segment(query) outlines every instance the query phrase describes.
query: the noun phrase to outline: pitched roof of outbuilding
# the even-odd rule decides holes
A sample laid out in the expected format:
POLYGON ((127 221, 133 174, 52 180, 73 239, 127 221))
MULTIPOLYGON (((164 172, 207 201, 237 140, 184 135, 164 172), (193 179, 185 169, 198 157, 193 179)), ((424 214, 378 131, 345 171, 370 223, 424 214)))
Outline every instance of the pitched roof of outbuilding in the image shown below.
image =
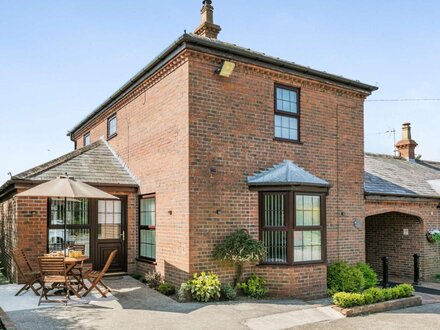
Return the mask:
POLYGON ((409 161, 404 158, 393 156, 367 153, 365 156, 365 193, 371 195, 393 195, 413 197, 431 197, 440 198, 440 162, 417 160, 413 160, 409 161))
POLYGON ((319 178, 289 160, 284 160, 284 161, 268 169, 247 178, 248 185, 253 186, 282 185, 299 185, 320 186, 324 187, 329 185, 326 181, 319 178))
POLYGON ((101 139, 89 145, 76 150, 43 164, 13 176, 10 180, 0 187, 0 193, 8 186, 14 182, 22 181, 48 181, 57 178, 58 176, 67 174, 72 177, 83 182, 94 184, 137 186, 138 184, 133 176, 107 143, 101 139))

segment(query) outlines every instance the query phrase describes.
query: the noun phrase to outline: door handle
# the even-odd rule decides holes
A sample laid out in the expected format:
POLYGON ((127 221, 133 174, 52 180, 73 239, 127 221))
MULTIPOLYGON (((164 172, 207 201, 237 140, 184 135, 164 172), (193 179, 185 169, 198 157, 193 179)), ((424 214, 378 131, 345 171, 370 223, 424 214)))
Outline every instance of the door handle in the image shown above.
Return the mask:
POLYGON ((124 242, 125 240, 125 231, 123 231, 121 235, 120 233, 120 236, 124 242))

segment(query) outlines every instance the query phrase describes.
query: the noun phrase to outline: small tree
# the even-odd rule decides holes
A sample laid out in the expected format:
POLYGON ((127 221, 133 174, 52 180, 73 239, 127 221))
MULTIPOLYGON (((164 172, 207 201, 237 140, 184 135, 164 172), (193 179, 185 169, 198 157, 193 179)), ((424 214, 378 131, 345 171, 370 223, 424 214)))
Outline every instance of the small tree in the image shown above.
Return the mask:
POLYGON ((262 242, 254 239, 251 236, 245 229, 241 229, 228 236, 224 241, 216 246, 214 253, 214 259, 221 260, 233 263, 236 269, 236 276, 234 282, 234 284, 240 283, 243 269, 243 265, 247 262, 258 262, 265 256, 266 252, 262 242))

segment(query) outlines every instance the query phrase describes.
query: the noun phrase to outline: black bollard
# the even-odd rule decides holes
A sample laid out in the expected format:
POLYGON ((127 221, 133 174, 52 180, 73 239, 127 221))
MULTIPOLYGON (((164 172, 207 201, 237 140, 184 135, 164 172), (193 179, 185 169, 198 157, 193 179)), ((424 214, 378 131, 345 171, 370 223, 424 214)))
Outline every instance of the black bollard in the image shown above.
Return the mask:
POLYGON ((388 275, 389 257, 382 257, 383 274, 383 278, 382 283, 383 288, 387 288, 389 285, 388 280, 388 275))
POLYGON ((419 263, 420 255, 416 253, 416 254, 413 255, 414 261, 414 280, 413 285, 419 285, 420 273, 420 265, 419 263))

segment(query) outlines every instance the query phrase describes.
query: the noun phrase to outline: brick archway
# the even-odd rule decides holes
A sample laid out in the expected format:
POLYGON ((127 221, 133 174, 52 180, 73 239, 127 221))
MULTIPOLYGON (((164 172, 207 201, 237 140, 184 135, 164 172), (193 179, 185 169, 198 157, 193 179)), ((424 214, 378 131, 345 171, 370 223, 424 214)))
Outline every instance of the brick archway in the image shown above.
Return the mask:
POLYGON ((413 274, 413 257, 414 253, 422 253, 423 249, 424 233, 422 220, 421 216, 412 212, 404 213, 401 209, 397 211, 391 207, 386 209, 379 209, 366 216, 365 223, 365 237, 366 259, 367 263, 371 264, 378 274, 382 274, 382 266, 381 257, 386 256, 390 258, 390 265, 389 272, 390 276, 401 278, 412 278, 413 274))

